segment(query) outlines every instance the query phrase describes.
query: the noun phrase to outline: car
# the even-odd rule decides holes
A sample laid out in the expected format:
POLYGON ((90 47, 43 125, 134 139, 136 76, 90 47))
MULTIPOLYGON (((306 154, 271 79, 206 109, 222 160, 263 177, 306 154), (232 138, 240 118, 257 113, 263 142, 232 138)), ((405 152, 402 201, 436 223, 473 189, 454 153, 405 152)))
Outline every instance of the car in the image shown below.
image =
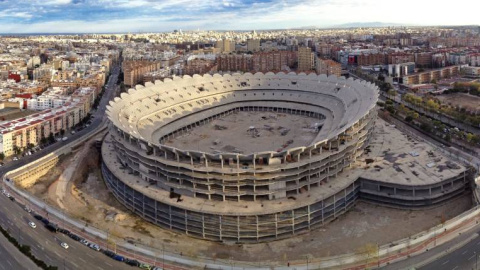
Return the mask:
POLYGON ((12 201, 15 201, 15 198, 11 196, 7 197, 12 201))
POLYGON ((83 238, 81 238, 77 235, 72 233, 68 236, 71 238, 76 241, 79 241, 83 238))
POLYGON ((28 225, 32 228, 36 228, 36 224, 33 222, 29 222, 28 225))
POLYGON ((26 207, 24 209, 26 212, 31 213, 32 211, 30 208, 26 207))
POLYGON ((113 252, 108 250, 104 250, 103 253, 107 256, 112 258, 117 255, 113 252))
POLYGON ((100 251, 100 247, 98 245, 94 243, 89 243, 88 246, 89 247, 94 250, 99 251, 100 251))
POLYGON ((47 218, 43 218, 42 216, 41 222, 45 224, 45 225, 49 224, 49 220, 47 218))
POLYGON ((125 263, 131 266, 135 266, 138 267, 140 266, 140 262, 136 261, 138 260, 130 259, 125 259, 125 263))
POLYGON ((81 243, 87 246, 89 245, 89 242, 86 240, 82 238, 80 241, 80 243, 81 243))
POLYGON ((126 259, 122 256, 118 255, 114 255, 112 258, 115 260, 122 262, 126 261, 124 260, 126 259))
POLYGON ((59 245, 61 245, 61 247, 65 248, 63 249, 68 249, 69 247, 69 245, 67 243, 63 242, 59 245))
POLYGON ((143 269, 152 270, 152 266, 151 266, 147 264, 141 263, 143 264, 140 264, 139 268, 143 269))
POLYGON ((13 161, 17 161, 19 159, 17 157, 13 157, 13 161))
POLYGON ((44 218, 40 215, 36 214, 35 213, 34 218, 38 220, 42 220, 44 218))
POLYGON ((151 270, 165 270, 161 267, 155 267, 151 270))
POLYGON ((60 231, 58 232, 68 235, 70 234, 70 231, 63 228, 57 230, 60 231))

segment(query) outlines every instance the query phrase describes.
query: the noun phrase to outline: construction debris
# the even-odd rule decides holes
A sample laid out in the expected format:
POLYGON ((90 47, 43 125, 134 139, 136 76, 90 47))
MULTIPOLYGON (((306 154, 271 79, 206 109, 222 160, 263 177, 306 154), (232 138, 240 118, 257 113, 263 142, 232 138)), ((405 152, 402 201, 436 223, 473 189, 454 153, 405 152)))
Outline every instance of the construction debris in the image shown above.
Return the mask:
POLYGON ((219 125, 215 125, 214 128, 216 130, 224 130, 229 129, 225 126, 219 125))

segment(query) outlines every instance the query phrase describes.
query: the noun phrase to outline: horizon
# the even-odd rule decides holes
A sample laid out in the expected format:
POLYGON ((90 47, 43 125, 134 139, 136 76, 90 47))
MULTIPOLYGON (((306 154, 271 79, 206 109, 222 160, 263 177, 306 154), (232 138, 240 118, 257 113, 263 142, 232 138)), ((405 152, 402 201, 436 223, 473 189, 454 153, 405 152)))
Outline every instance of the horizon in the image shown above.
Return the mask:
POLYGON ((406 0, 400 5, 395 6, 383 4, 373 0, 350 0, 344 1, 322 0, 312 0, 307 3, 297 0, 167 0, 160 1, 152 0, 20 0, 0 0, 0 20, 2 34, 34 34, 39 33, 48 34, 125 33, 160 33, 180 29, 187 31, 199 29, 203 31, 230 31, 304 29, 312 28, 327 29, 347 24, 378 23, 395 26, 451 26, 476 25, 480 23, 476 18, 475 9, 462 9, 461 6, 473 4, 471 0, 459 0, 454 6, 438 5, 431 1, 422 1, 406 0), (437 16, 437 14, 448 14, 449 16, 437 16))

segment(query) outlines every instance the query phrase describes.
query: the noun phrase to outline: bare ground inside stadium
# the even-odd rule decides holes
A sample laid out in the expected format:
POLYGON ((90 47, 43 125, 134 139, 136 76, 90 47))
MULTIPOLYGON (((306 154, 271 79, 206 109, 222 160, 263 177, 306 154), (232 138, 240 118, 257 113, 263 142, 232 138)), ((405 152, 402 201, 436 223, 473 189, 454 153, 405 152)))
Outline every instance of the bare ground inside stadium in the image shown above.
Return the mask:
POLYGON ((278 263, 304 259, 307 254, 312 258, 330 256, 359 251, 367 243, 384 244, 410 236, 438 224, 463 212, 471 207, 470 195, 466 195, 450 201, 443 205, 426 210, 416 211, 394 209, 360 202, 344 215, 324 227, 305 234, 283 240, 258 244, 222 244, 193 238, 162 229, 143 220, 120 205, 107 189, 101 177, 99 166, 99 152, 94 146, 93 139, 66 159, 62 159, 60 166, 63 170, 53 170, 48 174, 48 178, 44 178, 36 185, 49 185, 48 190, 33 187, 31 191, 57 207, 63 207, 73 217, 83 220, 90 225, 109 232, 119 242, 121 238, 157 248, 160 254, 163 247, 167 253, 173 253, 200 258, 230 259, 253 262, 262 262, 274 261, 278 263), (75 172, 70 179, 61 180, 68 181, 67 196, 63 196, 62 205, 58 203, 58 181, 51 181, 61 177, 62 173, 75 167, 75 172))
POLYGON ((217 153, 223 152, 236 153, 250 153, 266 151, 282 151, 286 148, 296 147, 309 145, 313 140, 318 132, 318 125, 322 120, 305 116, 281 113, 252 111, 252 112, 240 111, 212 121, 207 124, 197 127, 188 132, 166 142, 166 144, 177 148, 188 150, 196 150, 217 153))

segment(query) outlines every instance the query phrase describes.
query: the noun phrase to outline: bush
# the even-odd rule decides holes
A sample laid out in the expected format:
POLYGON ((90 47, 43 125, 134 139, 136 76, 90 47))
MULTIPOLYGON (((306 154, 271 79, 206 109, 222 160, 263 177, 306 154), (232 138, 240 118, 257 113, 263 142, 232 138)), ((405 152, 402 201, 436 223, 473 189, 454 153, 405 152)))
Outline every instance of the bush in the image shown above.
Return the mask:
POLYGON ((406 116, 405 119, 405 121, 411 123, 409 122, 413 121, 413 117, 409 115, 410 116, 406 116))
POLYGON ((392 100, 388 100, 384 103, 388 105, 392 105, 393 103, 393 101, 392 100))
POLYGON ((385 103, 380 101, 378 101, 377 104, 378 106, 383 107, 385 106, 385 103))

